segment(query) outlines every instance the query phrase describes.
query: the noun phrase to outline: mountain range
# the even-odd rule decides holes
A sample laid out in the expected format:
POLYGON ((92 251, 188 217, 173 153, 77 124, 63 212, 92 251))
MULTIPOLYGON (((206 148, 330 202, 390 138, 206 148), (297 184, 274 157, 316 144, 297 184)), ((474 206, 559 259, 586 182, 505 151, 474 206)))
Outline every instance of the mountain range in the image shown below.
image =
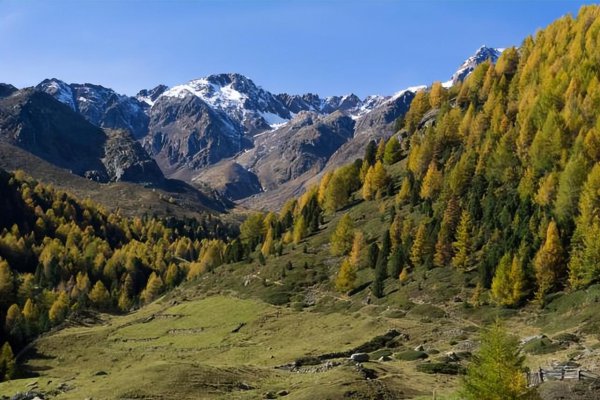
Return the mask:
MULTIPOLYGON (((46 79, 33 88, 19 89, 7 84, 0 85, 0 143, 17 146, 52 164, 98 182, 126 181, 159 186, 167 179, 178 179, 205 190, 207 185, 220 196, 239 201, 260 201, 260 206, 273 207, 279 205, 285 198, 303 191, 308 183, 323 172, 360 157, 369 141, 389 137, 396 132, 395 122, 406 113, 415 94, 426 86, 417 86, 402 90, 391 96, 369 96, 363 99, 353 94, 323 98, 316 94, 274 94, 255 84, 251 79, 236 73, 212 75, 169 88, 163 85, 141 91, 135 96, 122 95, 109 88, 93 84, 69 84, 57 79, 46 79)), ((495 63, 502 50, 483 46, 466 60, 444 86, 451 86, 463 80, 478 65, 487 60, 495 63)))

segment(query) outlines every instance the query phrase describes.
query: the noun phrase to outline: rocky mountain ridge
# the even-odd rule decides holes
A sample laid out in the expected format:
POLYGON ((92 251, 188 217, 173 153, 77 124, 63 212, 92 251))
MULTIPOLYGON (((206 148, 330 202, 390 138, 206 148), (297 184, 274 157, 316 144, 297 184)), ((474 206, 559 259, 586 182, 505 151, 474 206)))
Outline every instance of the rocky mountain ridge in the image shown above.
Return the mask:
MULTIPOLYGON (((121 152, 117 164, 112 163, 111 171, 121 170, 116 165, 126 165, 128 156, 135 158, 134 165, 142 158, 155 160, 164 175, 196 184, 204 178, 215 182, 203 181, 210 186, 219 186, 239 200, 265 190, 272 192, 292 181, 300 186, 323 171, 331 169, 360 157, 367 142, 387 138, 393 134, 395 121, 407 111, 416 92, 427 87, 417 86, 403 90, 391 96, 369 96, 363 99, 353 94, 325 97, 310 93, 297 95, 284 93, 274 94, 255 84, 251 79, 236 73, 224 73, 193 80, 170 88, 164 85, 141 91, 134 97, 125 96, 102 86, 90 84, 68 84, 57 79, 46 79, 35 88, 49 94, 98 127, 126 132, 134 139, 128 142, 130 151, 121 152), (224 166, 231 182, 216 183, 215 174, 224 166)), ((465 78, 479 64, 487 60, 496 62, 503 49, 496 49, 483 46, 467 59, 444 86, 452 86, 465 78)), ((139 169, 134 175, 138 178, 147 170, 155 174, 155 169, 144 162, 147 168, 139 169)), ((0 95, 13 93, 9 86, 2 86, 0 95)), ((124 136, 120 135, 118 143, 123 143, 124 136)))

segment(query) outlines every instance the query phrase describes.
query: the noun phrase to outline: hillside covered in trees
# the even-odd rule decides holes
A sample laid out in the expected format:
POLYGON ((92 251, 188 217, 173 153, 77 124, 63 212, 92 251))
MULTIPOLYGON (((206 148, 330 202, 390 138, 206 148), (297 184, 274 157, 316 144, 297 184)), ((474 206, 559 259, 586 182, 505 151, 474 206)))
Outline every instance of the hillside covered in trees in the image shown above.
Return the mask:
MULTIPOLYGON (((356 271, 367 265, 376 269, 372 291, 378 298, 384 295, 382 281, 389 276, 406 281, 416 269, 449 268, 479 274, 477 293, 489 290, 492 298, 498 305, 515 307, 531 300, 543 306, 546 296, 552 292, 585 288, 600 277, 600 249, 596 243, 600 227, 600 57, 600 8, 591 6, 582 8, 577 18, 566 16, 523 42, 522 46, 505 50, 496 65, 486 62, 477 67, 463 83, 446 90, 439 81, 417 94, 403 122, 404 128, 387 142, 370 143, 363 159, 324 176, 319 186, 311 189, 299 199, 288 202, 278 217, 271 213, 265 217, 263 229, 251 229, 257 236, 244 238, 251 244, 262 242, 262 256, 272 254, 282 244, 296 242, 317 229, 324 215, 332 215, 359 200, 376 201, 394 195, 391 224, 376 246, 367 247, 363 232, 353 230, 351 220, 343 217, 332 239, 332 254, 349 257, 341 263, 336 285, 343 293, 355 287, 356 271), (390 179, 386 169, 397 163, 401 164, 399 178, 390 179)), ((245 225, 260 219, 259 214, 245 225)))
MULTIPOLYGON (((390 139, 369 143, 361 159, 330 172, 298 198, 289 200, 279 212, 251 212, 237 230, 207 214, 196 220, 159 219, 150 217, 126 218, 17 174, 0 173, 0 313, 2 317, 0 374, 8 378, 15 375, 14 354, 39 333, 61 324, 69 315, 89 307, 120 314, 154 301, 162 294, 185 281, 183 301, 172 308, 183 313, 167 315, 190 323, 163 333, 164 323, 150 321, 137 331, 128 328, 140 321, 121 319, 113 338, 153 343, 170 334, 179 336, 163 346, 188 349, 190 339, 198 352, 205 351, 221 363, 231 362, 264 369, 243 371, 244 376, 271 376, 274 367, 291 370, 347 355, 337 347, 356 349, 375 328, 403 328, 416 336, 397 334, 413 347, 394 341, 376 355, 414 362, 440 353, 438 347, 454 352, 417 371, 429 374, 460 374, 473 349, 455 353, 455 345, 471 342, 470 334, 491 317, 519 309, 543 321, 535 329, 550 327, 561 334, 585 321, 587 333, 600 326, 599 320, 569 320, 569 326, 547 321, 544 311, 559 296, 585 291, 600 280, 600 6, 583 7, 577 17, 565 16, 517 47, 506 49, 496 63, 486 62, 478 66, 465 81, 446 89, 439 81, 417 93, 406 116, 396 122, 397 132, 390 139), (214 304, 213 316, 228 327, 221 332, 203 318, 201 328, 184 319, 197 314, 194 304, 214 304), (318 328, 324 342, 305 344, 300 334, 313 336, 318 328), (439 319, 458 333, 448 339, 436 324, 439 319), (239 355, 254 346, 256 360, 239 355), (246 336, 237 335, 248 323, 254 330, 246 336), (333 328, 324 332, 313 319, 333 328), (147 338, 146 328, 160 334, 147 338), (280 312, 287 326, 278 325, 280 312), (258 331, 269 341, 256 340, 258 331), (205 330, 216 336, 195 335, 205 330)), ((499 330, 495 332, 510 349, 510 380, 515 398, 525 392, 520 342, 499 330)), ((470 369, 466 383, 474 385, 496 370, 492 356, 481 377, 470 369)), ((158 302, 139 311, 146 319, 171 307, 158 302)), ((494 340, 484 337, 484 350, 494 353, 494 340)), ((389 376, 401 376, 408 371, 394 365, 389 376)), ((552 312, 564 311, 564 304, 552 304, 552 312)), ((304 377, 306 387, 322 387, 304 377)), ((521 328, 530 322, 512 321, 521 328)), ((387 365, 377 372, 387 374, 387 365)))
POLYGON ((40 333, 60 324, 72 313, 90 307, 101 311, 125 312, 151 301, 166 290, 177 285, 190 274, 194 274, 221 263, 221 249, 225 248, 224 240, 237 232, 209 214, 201 215, 199 219, 160 219, 144 216, 133 218, 122 217, 118 212, 108 212, 90 200, 79 201, 67 194, 35 181, 18 170, 14 175, 0 170, 0 292, 0 342, 3 346, 0 358, 0 375, 10 377, 14 374, 14 366, 7 366, 15 353, 40 333))

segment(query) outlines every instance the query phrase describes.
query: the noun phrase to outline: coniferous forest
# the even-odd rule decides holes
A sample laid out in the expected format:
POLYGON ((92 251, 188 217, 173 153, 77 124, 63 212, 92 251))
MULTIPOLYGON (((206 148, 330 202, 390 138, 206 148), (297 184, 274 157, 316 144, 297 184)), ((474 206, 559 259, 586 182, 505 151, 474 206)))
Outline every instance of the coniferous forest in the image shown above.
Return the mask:
MULTIPOLYGON (((345 364, 328 361, 368 353, 365 361, 419 362, 415 370, 422 374, 460 375, 458 399, 540 399, 527 380, 531 371, 523 355, 528 342, 518 340, 503 325, 523 327, 531 315, 531 332, 537 333, 551 325, 554 333, 566 335, 547 314, 566 308, 559 299, 586 298, 600 282, 600 6, 583 6, 576 16, 566 15, 513 47, 504 49, 498 59, 480 62, 466 78, 450 86, 437 81, 415 93, 406 112, 393 122, 394 133, 364 143, 361 158, 334 168, 324 168, 279 207, 234 208, 223 214, 208 211, 191 217, 149 215, 125 216, 119 211, 37 180, 20 169, 0 174, 0 382, 29 376, 20 359, 39 338, 67 328, 89 315, 131 316, 157 303, 165 306, 148 320, 169 308, 160 298, 175 292, 217 298, 214 318, 232 315, 236 324, 217 340, 219 352, 211 353, 221 363, 233 342, 245 349, 258 343, 268 356, 259 366, 306 374, 324 373, 345 364), (278 354, 273 332, 287 332, 288 326, 275 325, 262 342, 250 333, 235 343, 248 326, 258 331, 270 323, 277 324, 281 314, 293 319, 294 329, 309 329, 322 335, 328 323, 347 335, 335 338, 338 349, 320 350, 327 342, 302 345, 303 354, 278 354), (437 318, 470 323, 458 329, 444 358, 435 347, 398 331, 402 319, 419 309, 429 310, 405 326, 442 337, 441 327, 428 325, 437 318), (224 308, 220 295, 261 303, 246 314, 237 314, 248 305, 224 308), (467 351, 455 351, 453 346, 469 341, 473 329, 483 333, 467 351), (370 340, 353 336, 354 324, 370 334, 370 340), (365 327, 390 328, 383 336, 365 327), (477 312, 498 315, 492 323, 477 312), (329 320, 311 325, 312 317, 329 320), (339 314, 348 320, 330 322, 339 314), (454 285, 451 296, 442 289, 454 285)), ((356 368, 368 382, 380 376, 405 376, 358 361, 356 368)), ((368 383, 364 398, 393 398, 404 390, 387 392, 368 383)), ((585 314, 586 329, 568 327, 570 331, 597 337, 595 316, 585 314)), ((201 334, 214 325, 171 328, 169 334, 201 334)), ((263 384, 261 372, 235 371, 232 375, 247 373, 258 380, 235 390, 251 391, 263 384)), ((568 341, 542 342, 549 337, 541 333, 535 340, 570 351, 568 341)), ((540 366, 551 349, 531 350, 540 366)), ((194 313, 184 306, 168 318, 184 318, 194 313)), ((580 360, 585 351, 577 347, 571 362, 580 360)), ((256 367, 249 358, 244 358, 244 368, 256 367)), ((172 304, 187 303, 187 294, 172 304)))

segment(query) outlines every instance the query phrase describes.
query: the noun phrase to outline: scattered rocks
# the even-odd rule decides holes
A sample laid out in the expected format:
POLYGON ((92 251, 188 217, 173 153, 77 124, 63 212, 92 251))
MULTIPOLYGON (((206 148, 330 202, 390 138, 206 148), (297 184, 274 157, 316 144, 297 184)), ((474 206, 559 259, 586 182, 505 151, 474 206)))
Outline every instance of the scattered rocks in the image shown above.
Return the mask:
POLYGON ((372 369, 366 368, 359 363, 358 362, 355 366, 356 369, 363 378, 368 380, 375 379, 378 377, 376 371, 372 369))
POLYGON ((254 388, 254 387, 246 383, 243 383, 243 382, 239 384, 238 387, 241 390, 253 390, 254 388))
POLYGON ((382 356, 377 360, 380 362, 385 362, 390 361, 393 359, 389 356, 386 355, 382 356))
POLYGON ((283 397, 288 395, 290 393, 286 390, 281 390, 277 392, 277 394, 279 397, 283 397))
POLYGON ((471 340, 463 340, 454 345, 454 350, 457 351, 465 351, 472 352, 477 349, 478 345, 479 344, 471 340))
POLYGON ((274 392, 268 391, 269 392, 265 392, 263 396, 263 399, 276 399, 277 397, 277 396, 274 392))
POLYGON ((523 345, 535 340, 540 340, 546 338, 547 338, 547 336, 543 334, 539 334, 541 335, 537 335, 525 337, 521 339, 520 344, 523 345))
POLYGON ((421 344, 417 346, 413 349, 416 351, 417 351, 421 352, 425 350, 423 345, 421 344))
POLYGON ((563 344, 579 343, 580 342, 580 338, 576 335, 571 333, 561 333, 553 337, 553 340, 563 344))
POLYGON ((104 376, 109 374, 105 371, 101 370, 99 371, 98 371, 93 375, 96 376, 104 376))
POLYGON ((325 372, 337 366, 341 365, 341 363, 336 361, 328 361, 320 365, 316 365, 309 367, 305 367, 296 363, 292 363, 279 366, 275 367, 277 369, 286 370, 291 372, 300 373, 316 373, 325 372))
POLYGON ((64 392, 71 390, 72 390, 72 387, 65 383, 61 383, 57 388, 57 390, 64 392))
POLYGON ((172 335, 191 335, 201 333, 205 330, 202 326, 198 328, 177 328, 171 329, 167 331, 167 334, 172 335))
POLYGON ((45 400, 46 398, 44 394, 40 392, 36 391, 27 391, 27 392, 15 394, 13 397, 7 397, 3 396, 2 399, 19 400, 45 400))

